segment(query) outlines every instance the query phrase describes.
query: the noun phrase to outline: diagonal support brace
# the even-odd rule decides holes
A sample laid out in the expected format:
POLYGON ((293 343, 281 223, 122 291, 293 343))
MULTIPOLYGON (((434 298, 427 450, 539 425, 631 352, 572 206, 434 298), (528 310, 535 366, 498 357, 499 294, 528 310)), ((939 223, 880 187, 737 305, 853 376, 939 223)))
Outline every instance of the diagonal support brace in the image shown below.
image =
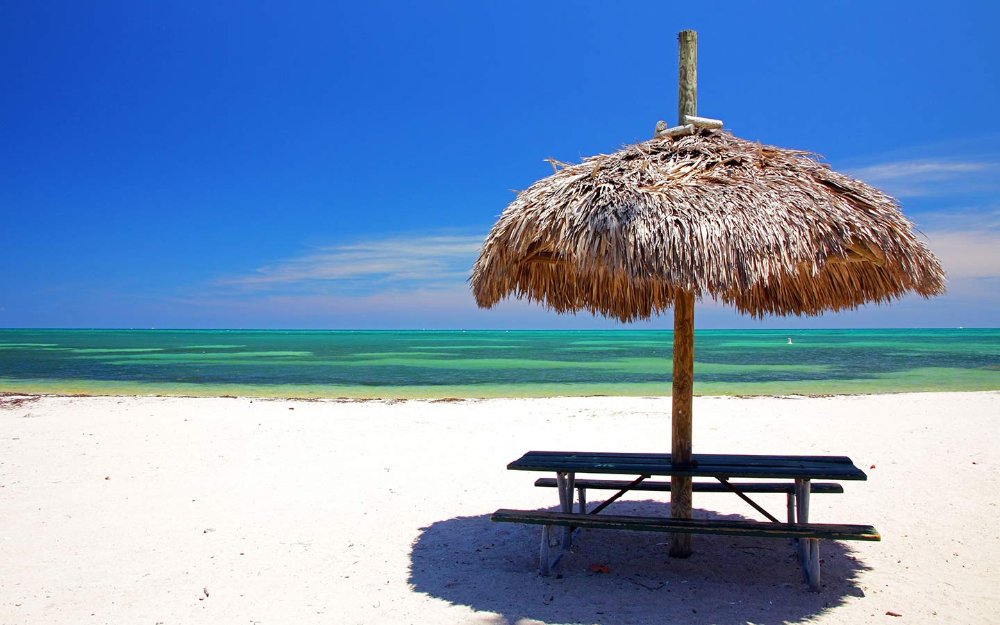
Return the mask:
POLYGON ((721 477, 715 478, 726 487, 745 501, 772 522, 777 523, 781 522, 735 486, 729 482, 727 478, 721 477))
POLYGON ((596 514, 608 507, 612 503, 621 497, 626 493, 641 483, 646 479, 650 477, 649 475, 640 475, 640 476, 621 490, 609 498, 593 510, 588 513, 591 514, 596 514))

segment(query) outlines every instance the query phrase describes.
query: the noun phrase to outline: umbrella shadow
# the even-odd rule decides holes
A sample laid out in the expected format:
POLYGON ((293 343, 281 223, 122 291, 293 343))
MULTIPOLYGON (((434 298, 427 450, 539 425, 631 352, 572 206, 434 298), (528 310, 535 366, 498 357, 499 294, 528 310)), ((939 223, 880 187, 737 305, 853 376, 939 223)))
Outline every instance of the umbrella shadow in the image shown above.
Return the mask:
MULTIPOLYGON (((819 592, 808 590, 791 543, 783 539, 695 535, 695 553, 686 561, 667 557, 669 535, 656 533, 583 530, 576 535, 573 550, 565 554, 551 577, 538 576, 537 563, 540 530, 538 526, 491 522, 488 514, 442 520, 423 528, 412 546, 409 582, 415 591, 481 612, 495 613, 491 625, 512 625, 523 622, 600 623, 607 625, 640 625, 644 623, 683 623, 692 625, 751 622, 761 625, 806 621, 845 602, 848 598, 865 596, 859 582, 862 573, 870 569, 842 542, 822 541, 823 582, 819 592), (592 573, 591 564, 607 565, 609 573, 592 573)), ((669 504, 649 500, 616 503, 616 514, 669 515, 669 504)), ((695 517, 735 520, 748 520, 741 515, 723 515, 696 508, 695 517)))

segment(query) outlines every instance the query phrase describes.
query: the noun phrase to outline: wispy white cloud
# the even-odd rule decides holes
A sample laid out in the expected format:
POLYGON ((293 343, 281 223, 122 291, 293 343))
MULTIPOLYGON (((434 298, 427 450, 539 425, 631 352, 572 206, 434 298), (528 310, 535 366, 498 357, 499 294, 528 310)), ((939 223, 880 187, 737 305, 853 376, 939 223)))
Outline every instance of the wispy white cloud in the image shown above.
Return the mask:
POLYGON ((847 170, 848 174, 884 190, 897 197, 916 197, 943 196, 986 192, 1000 188, 1000 161, 992 159, 966 160, 928 159, 915 159, 883 162, 847 170))
POLYGON ((389 290, 351 294, 329 293, 290 293, 254 291, 221 293, 209 296, 187 295, 174 297, 162 303, 173 317, 183 316, 182 325, 196 327, 219 327, 235 324, 240 327, 331 328, 369 329, 388 328, 448 329, 467 328, 531 328, 610 327, 614 322, 586 315, 556 315, 537 305, 518 300, 503 302, 491 310, 478 309, 468 285, 463 284, 452 286, 437 286, 429 289, 389 290))
POLYGON ((414 290, 434 286, 451 286, 464 283, 482 243, 483 235, 424 235, 407 237, 398 237, 319 247, 289 258, 265 265, 246 275, 221 278, 217 284, 257 291, 295 291, 369 290, 373 288, 414 290))
POLYGON ((950 282, 967 279, 1000 278, 1000 231, 983 230, 979 231, 941 230, 926 232, 929 247, 940 259, 950 282))
POLYGON ((949 232, 969 232, 1000 231, 1000 205, 988 206, 980 207, 965 207, 957 206, 939 210, 923 211, 913 216, 916 226, 922 231, 949 232))
POLYGON ((920 177, 925 178, 947 178, 959 174, 982 171, 989 169, 990 163, 973 162, 920 161, 901 161, 878 164, 854 170, 854 174, 863 174, 870 178, 880 180, 920 177))

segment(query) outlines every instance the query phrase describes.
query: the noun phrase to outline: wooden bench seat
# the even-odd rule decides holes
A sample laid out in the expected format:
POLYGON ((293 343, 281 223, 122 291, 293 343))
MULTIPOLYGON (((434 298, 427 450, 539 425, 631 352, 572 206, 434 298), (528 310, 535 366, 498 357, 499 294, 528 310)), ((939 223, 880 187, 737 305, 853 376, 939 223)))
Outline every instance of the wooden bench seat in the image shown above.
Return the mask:
POLYGON ((588 528, 727 535, 784 538, 821 538, 839 540, 853 540, 880 541, 880 535, 874 527, 867 525, 812 523, 776 523, 760 521, 741 521, 710 519, 674 519, 667 517, 630 516, 616 515, 586 515, 547 511, 499 509, 491 517, 492 521, 588 528))
POLYGON ((530 510, 499 509, 491 517, 491 521, 536 524, 544 526, 540 554, 540 573, 547 576, 555 562, 550 560, 551 528, 557 526, 584 528, 743 536, 798 539, 805 548, 800 550, 800 559, 809 584, 814 590, 819 588, 820 571, 818 539, 878 541, 881 537, 874 527, 866 525, 811 523, 781 523, 750 521, 737 521, 710 519, 675 519, 663 517, 648 517, 584 514, 530 510))
MULTIPOLYGON (((793 494, 795 486, 792 482, 751 483, 743 482, 730 482, 734 486, 746 493, 778 493, 793 494)), ((627 480, 616 480, 586 479, 576 478, 573 486, 578 489, 622 490, 629 486, 631 482, 627 480)), ((670 491, 672 484, 668 481, 654 481, 648 480, 631 487, 630 490, 643 491, 670 491)), ((692 487, 695 492, 727 493, 732 491, 719 482, 693 482, 692 487)), ((844 493, 843 486, 837 483, 825 482, 811 482, 811 493, 844 493)), ((557 487, 557 480, 553 478, 538 478, 533 485, 537 487, 557 487)))

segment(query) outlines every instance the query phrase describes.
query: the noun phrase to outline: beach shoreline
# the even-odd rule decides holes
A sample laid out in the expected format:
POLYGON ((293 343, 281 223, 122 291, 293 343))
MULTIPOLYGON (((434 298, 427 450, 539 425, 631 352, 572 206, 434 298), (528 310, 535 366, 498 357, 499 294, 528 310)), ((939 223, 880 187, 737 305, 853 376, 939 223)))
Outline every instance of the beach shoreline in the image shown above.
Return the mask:
MULTIPOLYGON (((444 394, 408 395, 376 394, 360 396, 348 396, 331 394, 299 395, 229 393, 215 393, 208 391, 203 394, 140 392, 131 393, 117 392, 68 392, 8 389, 0 387, 0 408, 4 399, 17 398, 102 398, 117 397, 133 399, 150 398, 205 399, 241 399, 263 401, 322 402, 342 403, 363 402, 400 402, 404 401, 447 402, 514 400, 578 399, 601 398, 668 399, 672 396, 668 393, 625 394, 603 393, 576 394, 474 395, 454 395, 444 394)), ((695 397, 706 399, 758 399, 862 397, 923 394, 1000 393, 1000 388, 981 388, 969 390, 926 390, 870 391, 815 393, 777 392, 755 393, 695 393, 695 397)))
MULTIPOLYGON (((813 521, 872 523, 883 535, 881 543, 825 543, 822 591, 809 593, 788 544, 696 536, 694 558, 672 561, 660 552, 663 536, 587 531, 560 566, 560 577, 540 578, 535 571, 538 528, 491 524, 487 516, 497 508, 548 508, 556 493, 530 486, 536 476, 505 470, 506 464, 529 449, 669 451, 669 397, 576 397, 475 399, 313 399, 309 398, 2 395, 0 404, 0 624, 123 623, 355 623, 370 622, 527 624, 534 623, 844 623, 897 622, 954 623, 987 622, 1000 608, 995 592, 1000 544, 996 531, 1000 466, 1000 391, 831 396, 696 397, 694 443, 696 452, 848 455, 870 475, 867 482, 845 484, 845 494, 813 497, 813 521), (608 575, 589 572, 592 563, 610 566, 608 575)), ((758 518, 752 508, 723 493, 694 498, 700 514, 758 518)), ((661 504, 644 495, 622 506, 655 511, 661 504)), ((780 511, 784 500, 762 497, 764 506, 780 511)))

